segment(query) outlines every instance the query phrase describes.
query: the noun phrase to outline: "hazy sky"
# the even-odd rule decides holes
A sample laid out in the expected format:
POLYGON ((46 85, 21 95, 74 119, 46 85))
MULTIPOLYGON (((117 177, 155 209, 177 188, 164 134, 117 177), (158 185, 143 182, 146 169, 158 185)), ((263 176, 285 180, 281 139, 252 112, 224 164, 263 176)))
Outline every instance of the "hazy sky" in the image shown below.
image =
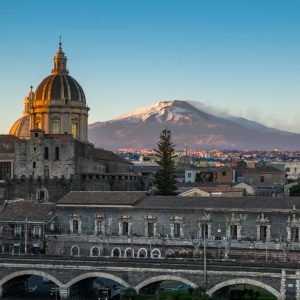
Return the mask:
POLYGON ((68 58, 68 67, 71 75, 82 85, 91 108, 89 122, 104 121, 138 108, 164 100, 178 99, 197 100, 242 116, 261 121, 269 125, 300 132, 300 0, 180 0, 89 0, 82 1, 0 0, 0 34, 1 38, 0 57, 0 105, 0 133, 6 133, 14 121, 22 115, 24 97, 28 92, 31 83, 36 88, 42 79, 51 73, 52 60, 57 48, 59 35, 62 35, 63 48, 68 58))

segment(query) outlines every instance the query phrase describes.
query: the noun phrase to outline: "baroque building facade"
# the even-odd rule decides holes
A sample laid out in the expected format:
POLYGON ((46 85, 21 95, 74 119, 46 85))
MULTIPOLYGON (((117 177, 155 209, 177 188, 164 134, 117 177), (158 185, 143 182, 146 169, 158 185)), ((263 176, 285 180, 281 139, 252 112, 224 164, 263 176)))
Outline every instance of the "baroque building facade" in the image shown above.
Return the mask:
POLYGON ((95 148, 88 140, 88 113, 89 109, 83 89, 77 81, 69 75, 67 67, 67 59, 62 49, 61 42, 54 58, 54 66, 51 74, 41 81, 34 93, 32 88, 24 101, 24 109, 23 116, 14 123, 8 135, 0 135, 0 199, 24 198, 56 201, 71 190, 138 190, 143 189, 143 185, 138 175, 134 173, 132 163, 107 150, 95 148))
POLYGON ((203 255, 204 247, 207 247, 207 256, 213 258, 235 258, 273 260, 299 260, 300 240, 300 214, 299 210, 300 198, 282 198, 230 197, 226 198, 212 197, 149 196, 144 192, 73 192, 69 193, 56 204, 56 216, 52 223, 52 228, 48 227, 47 253, 52 255, 77 256, 160 257, 198 257, 203 255))

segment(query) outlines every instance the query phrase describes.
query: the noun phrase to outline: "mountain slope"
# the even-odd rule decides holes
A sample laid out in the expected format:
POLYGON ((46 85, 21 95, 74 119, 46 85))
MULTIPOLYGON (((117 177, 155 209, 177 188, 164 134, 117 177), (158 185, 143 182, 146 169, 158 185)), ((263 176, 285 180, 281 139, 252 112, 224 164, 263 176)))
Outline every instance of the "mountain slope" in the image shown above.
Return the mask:
POLYGON ((269 150, 274 148, 294 150, 295 149, 300 149, 300 134, 296 134, 278 130, 246 119, 232 116, 227 116, 221 117, 201 110, 201 103, 186 101, 175 100, 160 102, 154 105, 142 108, 109 121, 103 122, 99 122, 89 125, 89 138, 92 143, 99 147, 104 147, 109 149, 132 148, 154 148, 158 140, 160 131, 166 127, 172 131, 173 139, 179 149, 183 149, 186 142, 191 149, 209 149, 213 148, 224 149, 246 149, 269 150))

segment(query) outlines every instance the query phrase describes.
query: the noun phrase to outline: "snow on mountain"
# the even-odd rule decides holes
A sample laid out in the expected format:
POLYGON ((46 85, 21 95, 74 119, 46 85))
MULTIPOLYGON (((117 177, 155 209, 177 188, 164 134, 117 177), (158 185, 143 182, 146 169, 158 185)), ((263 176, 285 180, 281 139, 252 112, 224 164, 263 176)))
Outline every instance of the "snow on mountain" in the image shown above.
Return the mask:
POLYGON ((284 149, 300 149, 300 134, 289 133, 265 126, 256 122, 243 118, 232 116, 225 112, 215 111, 203 103, 192 101, 173 100, 160 102, 150 106, 144 107, 106 122, 99 122, 89 125, 89 132, 90 140, 99 147, 104 147, 112 149, 127 148, 151 148, 155 147, 157 141, 161 130, 167 127, 172 131, 173 139, 179 148, 183 148, 185 143, 188 143, 189 147, 196 149, 202 148, 243 149, 271 149, 275 148, 284 149))

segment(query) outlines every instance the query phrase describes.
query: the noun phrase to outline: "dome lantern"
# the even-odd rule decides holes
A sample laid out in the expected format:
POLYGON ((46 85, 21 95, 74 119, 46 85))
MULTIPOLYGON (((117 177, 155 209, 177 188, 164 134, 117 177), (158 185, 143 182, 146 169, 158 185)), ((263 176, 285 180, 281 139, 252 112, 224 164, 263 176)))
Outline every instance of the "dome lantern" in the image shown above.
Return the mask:
POLYGON ((64 52, 63 53, 61 45, 62 47, 61 37, 60 39, 59 46, 58 50, 55 55, 53 61, 54 59, 54 67, 52 71, 53 76, 54 75, 61 74, 67 74, 69 73, 67 69, 67 59, 64 52))

